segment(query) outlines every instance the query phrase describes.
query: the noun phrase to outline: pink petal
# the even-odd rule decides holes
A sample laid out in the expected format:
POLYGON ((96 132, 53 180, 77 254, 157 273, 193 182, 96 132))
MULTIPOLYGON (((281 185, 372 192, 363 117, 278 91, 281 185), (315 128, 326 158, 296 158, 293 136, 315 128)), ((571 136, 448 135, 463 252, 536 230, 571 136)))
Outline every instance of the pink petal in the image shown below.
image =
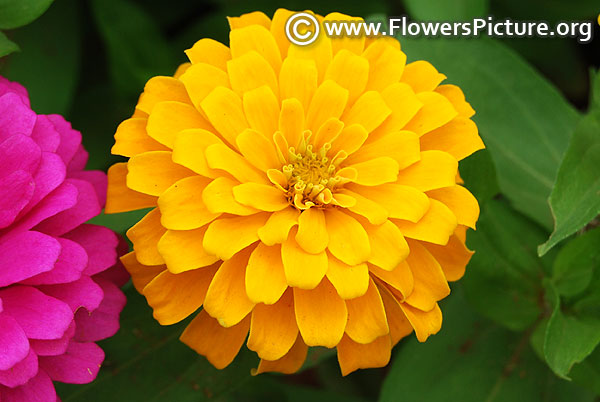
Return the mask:
POLYGON ((90 170, 86 171, 80 171, 70 172, 70 177, 71 177, 87 181, 93 185, 97 195, 99 204, 103 207, 106 201, 106 195, 108 183, 107 182, 107 177, 105 173, 101 171, 97 170, 90 170))
POLYGON ((30 136, 35 123, 37 116, 22 100, 18 94, 10 92, 0 96, 0 142, 4 141, 6 138, 15 134, 20 134, 30 136))
POLYGON ((21 283, 29 285, 49 285, 66 283, 75 281, 81 277, 83 271, 86 267, 88 262, 88 257, 84 248, 77 243, 67 239, 57 238, 62 248, 61 252, 52 270, 45 272, 23 281, 21 283))
POLYGON ((112 283, 99 278, 94 278, 101 287, 104 293, 104 298, 99 307, 90 314, 83 310, 77 312, 75 318, 77 325, 75 339, 79 341, 96 341, 113 336, 119 330, 119 316, 126 303, 126 299, 122 291, 112 283))
POLYGON ((30 229, 44 220, 72 207, 77 203, 78 191, 76 186, 68 182, 64 182, 50 194, 41 201, 28 213, 10 228, 12 232, 30 229))
POLYGON ((12 92, 20 96, 22 102, 29 107, 30 105, 28 94, 27 90, 20 84, 16 82, 12 82, 5 78, 0 75, 0 96, 1 96, 7 93, 12 92))
POLYGON ((54 190, 65 180, 66 172, 66 168, 60 157, 53 153, 43 152, 41 158, 39 167, 33 176, 35 184, 35 191, 27 207, 21 212, 20 217, 24 216, 28 212, 34 208, 40 201, 54 190))
POLYGON ((93 280, 87 276, 83 276, 76 281, 62 284, 39 286, 39 289, 46 294, 64 302, 69 305, 74 313, 81 308, 87 309, 87 312, 91 312, 98 308, 104 296, 102 288, 93 280))
POLYGON ((72 207, 57 214, 45 220, 36 226, 43 232, 59 236, 72 230, 84 223, 101 212, 101 208, 95 191, 92 185, 86 181, 75 179, 67 179, 65 182, 76 186, 78 191, 77 203, 72 207))
POLYGON ((32 349, 29 349, 29 352, 25 358, 9 369, 0 371, 0 384, 13 388, 19 386, 23 385, 36 375, 38 371, 38 357, 32 349))
POLYGON ((22 170, 18 170, 4 177, 0 181, 0 228, 4 228, 12 224, 15 220, 17 216, 30 201, 34 193, 35 188, 35 184, 31 174, 22 170))
POLYGON ((27 136, 22 134, 14 134, 0 143, 0 159, 2 162, 2 169, 0 172, 0 177, 7 172, 9 173, 17 170, 21 170, 32 173, 36 170, 40 160, 41 154, 41 150, 34 140, 27 136))
MULTIPOLYGON (((130 280, 130 276, 120 260, 121 259, 117 259, 116 264, 110 268, 94 276, 94 279, 98 278, 102 278, 109 281, 113 283, 120 288, 126 284, 130 280)), ((125 254, 129 251, 129 245, 123 236, 117 235, 119 242, 117 246, 117 255, 121 256, 125 254)))
POLYGON ((91 276, 108 268, 116 263, 117 259, 116 247, 118 243, 118 239, 116 234, 108 228, 91 224, 84 224, 79 226, 70 232, 64 235, 64 237, 75 241, 85 249, 89 259, 87 267, 84 271, 85 274, 91 276))
POLYGON ((17 285, 4 289, 0 290, 0 296, 3 301, 4 313, 12 316, 18 323, 24 331, 28 338, 47 340, 52 339, 61 339, 73 319, 73 314, 71 308, 63 302, 47 295, 36 289, 28 286, 17 285))
POLYGON ((52 380, 66 383, 81 384, 89 383, 95 379, 102 363, 104 359, 104 353, 101 348, 94 343, 85 343, 71 342, 65 354, 56 356, 40 357, 40 367, 49 375, 52 380))
POLYGON ((38 356, 52 356, 59 355, 65 353, 69 344, 75 333, 76 324, 74 320, 65 333, 62 338, 55 340, 30 340, 30 346, 35 352, 38 356))
POLYGON ((87 163, 89 155, 81 143, 75 154, 69 163, 67 167, 69 172, 75 172, 80 171, 84 169, 87 163))
POLYGON ((50 152, 55 152, 60 144, 61 139, 59 134, 50 120, 44 115, 38 115, 37 120, 33 129, 31 136, 33 138, 43 151, 50 152))
POLYGON ((49 376, 44 371, 39 370, 37 375, 28 381, 25 385, 15 388, 0 387, 0 400, 3 402, 57 402, 57 397, 56 392, 53 384, 49 376))
POLYGON ((29 342, 23 330, 12 317, 4 313, 0 313, 0 371, 9 369, 22 360, 29 354, 29 342))
POLYGON ((53 114, 46 117, 51 121, 61 138, 61 142, 56 152, 63 160, 66 166, 68 166, 78 150, 81 143, 81 134, 79 131, 72 129, 71 124, 68 122, 60 115, 53 114))
POLYGON ((54 238, 45 234, 34 231, 28 231, 13 235, 9 234, 0 240, 0 286, 7 286, 18 282, 44 272, 50 271, 54 266, 61 252, 61 244, 54 238))

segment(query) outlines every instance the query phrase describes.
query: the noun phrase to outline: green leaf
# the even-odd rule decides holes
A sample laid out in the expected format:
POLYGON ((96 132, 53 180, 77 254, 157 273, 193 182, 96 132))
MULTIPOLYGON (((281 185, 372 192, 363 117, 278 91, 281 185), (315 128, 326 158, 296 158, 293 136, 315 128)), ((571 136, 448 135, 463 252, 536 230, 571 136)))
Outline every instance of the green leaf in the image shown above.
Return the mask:
POLYGON ((566 296, 574 296, 585 290, 591 282, 594 271, 600 264, 600 227, 589 231, 567 243, 558 253, 553 266, 553 283, 559 295, 566 296))
POLYGON ((8 55, 14 52, 19 51, 19 48, 15 43, 8 39, 4 33, 0 32, 0 57, 3 57, 8 55))
POLYGON ((106 46, 108 54, 110 71, 117 88, 125 95, 136 96, 141 92, 147 80, 155 75, 173 75, 177 66, 171 55, 169 46, 153 20, 139 5, 128 0, 93 0, 92 4, 93 14, 106 46))
POLYGON ((483 205, 477 231, 468 233, 468 246, 476 251, 467 268, 465 276, 462 281, 467 296, 472 305, 484 315, 512 330, 523 330, 531 325, 540 315, 539 295, 542 291, 540 279, 544 271, 543 263, 535 253, 535 244, 546 235, 542 230, 529 220, 512 210, 505 202, 491 200, 483 205))
POLYGON ((561 309, 561 304, 558 293, 552 284, 547 285, 548 296, 554 306, 554 310, 547 326, 544 343, 544 355, 546 360, 553 371, 562 378, 569 379, 568 374, 574 364, 583 361, 587 356, 591 354, 596 347, 600 342, 600 319, 589 317, 578 317, 564 313, 561 309))
POLYGON ((460 0, 456 1, 438 0, 404 0, 404 4, 412 18, 424 21, 463 21, 487 15, 489 4, 489 0, 460 0))
POLYGON ((0 0, 0 29, 13 29, 30 23, 44 13, 49 7, 52 4, 53 0, 0 0))
POLYGON ((382 389, 380 402, 445 402, 450 401, 473 402, 506 402, 525 401, 529 402, 594 401, 594 395, 554 376, 529 347, 528 340, 529 333, 513 333, 478 317, 464 300, 459 289, 443 303, 444 322, 441 332, 424 343, 418 343, 413 337, 398 349, 382 389))
POLYGON ((600 74, 596 75, 593 86, 593 100, 591 110, 578 124, 562 162, 549 201, 555 223, 554 231, 546 242, 540 246, 538 252, 542 255, 555 245, 584 226, 597 216, 600 212, 600 107, 598 103, 600 99, 600 74))
POLYGON ((30 25, 13 33, 14 40, 20 44, 22 52, 11 57, 3 68, 1 73, 7 78, 19 82, 25 86, 29 93, 33 109, 38 113, 48 114, 53 113, 64 114, 69 111, 79 78, 81 59, 81 27, 79 11, 81 2, 77 0, 60 0, 40 18, 30 25))
POLYGON ((487 149, 483 149, 478 151, 461 161, 459 167, 461 177, 464 181, 466 186, 469 190, 477 199, 481 206, 488 200, 494 197, 500 192, 497 180, 496 172, 494 164, 487 149))
POLYGON ((126 294, 129 301, 121 316, 121 328, 118 334, 101 344, 106 354, 106 360, 97 379, 92 383, 84 385, 59 385, 59 394, 64 402, 74 402, 78 401, 93 402, 119 401, 138 402, 164 401, 195 402, 217 399, 227 394, 252 377, 249 371, 259 363, 256 355, 244 348, 230 366, 223 370, 217 370, 203 357, 199 356, 192 350, 178 340, 180 334, 189 320, 177 325, 162 327, 152 318, 152 314, 143 297, 130 287, 126 294))
POLYGON ((596 348, 594 352, 582 362, 573 366, 572 370, 570 372, 570 376, 573 380, 575 382, 593 391, 598 395, 600 395, 600 348, 596 348))
POLYGON ((476 39, 462 39, 400 38, 403 50, 410 60, 427 60, 448 77, 448 82, 459 85, 476 112, 474 119, 495 164, 500 188, 516 209, 548 228, 552 228, 552 219, 547 199, 552 189, 556 173, 571 134, 579 117, 574 108, 566 102, 562 95, 515 53, 497 41, 486 38, 476 39))

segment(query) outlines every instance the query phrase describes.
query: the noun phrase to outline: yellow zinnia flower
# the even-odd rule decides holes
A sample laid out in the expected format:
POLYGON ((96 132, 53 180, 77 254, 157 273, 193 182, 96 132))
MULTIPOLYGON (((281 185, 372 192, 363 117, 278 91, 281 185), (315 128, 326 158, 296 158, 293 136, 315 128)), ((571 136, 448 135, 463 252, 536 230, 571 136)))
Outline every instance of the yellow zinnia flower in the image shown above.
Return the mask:
MULTIPOLYGON (((180 339, 220 369, 230 364, 244 342, 261 357, 257 372, 274 371, 293 373, 302 366, 309 346, 335 347, 343 375, 360 368, 385 366, 393 346, 414 329, 419 342, 440 330, 442 318, 437 302, 449 294, 448 282, 460 279, 471 254, 464 244, 466 227, 474 228, 479 212, 477 200, 458 183, 457 161, 484 147, 471 118, 474 113, 458 86, 438 84, 446 78, 425 60, 409 64, 396 39, 331 39, 324 36, 308 47, 292 46, 283 33, 290 11, 279 9, 271 20, 261 12, 230 19, 230 47, 205 38, 186 51, 191 62, 181 66, 173 77, 154 77, 147 82, 133 116, 118 127, 113 153, 130 158, 109 168, 108 213, 153 207, 149 213, 127 232, 135 250, 122 258, 136 285, 154 311, 154 316, 163 326, 179 322, 203 306, 180 339)), ((337 13, 324 17, 333 21, 351 18, 337 13)))

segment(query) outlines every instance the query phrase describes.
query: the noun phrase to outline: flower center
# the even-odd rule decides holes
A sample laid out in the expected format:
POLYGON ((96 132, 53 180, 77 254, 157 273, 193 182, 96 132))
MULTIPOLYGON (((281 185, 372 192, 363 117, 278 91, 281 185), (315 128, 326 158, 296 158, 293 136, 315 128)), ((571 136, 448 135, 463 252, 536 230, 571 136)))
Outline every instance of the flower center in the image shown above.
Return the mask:
POLYGON ((349 181, 338 174, 340 164, 347 156, 346 152, 340 151, 333 157, 328 156, 328 152, 331 148, 331 144, 327 143, 315 152, 312 145, 306 145, 304 140, 296 150, 293 146, 288 148, 288 164, 283 166, 282 171, 288 181, 287 192, 290 203, 299 209, 306 209, 312 206, 323 206, 334 203, 333 190, 349 181))

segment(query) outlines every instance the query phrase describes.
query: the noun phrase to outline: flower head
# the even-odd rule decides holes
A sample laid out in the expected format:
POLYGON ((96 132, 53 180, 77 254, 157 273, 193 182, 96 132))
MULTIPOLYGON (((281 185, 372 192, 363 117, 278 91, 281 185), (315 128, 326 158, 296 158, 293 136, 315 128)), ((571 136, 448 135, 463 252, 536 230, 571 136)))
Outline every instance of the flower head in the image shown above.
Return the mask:
MULTIPOLYGON (((475 198, 457 182, 457 161, 484 147, 470 118, 474 113, 458 86, 438 84, 446 78, 425 60, 409 64, 396 39, 331 39, 323 36, 308 47, 293 46, 284 36, 284 25, 291 12, 278 9, 272 20, 258 12, 231 19, 230 47, 209 39, 202 39, 186 52, 191 62, 181 66, 174 77, 155 77, 148 81, 133 116, 118 127, 113 152, 131 158, 110 168, 107 212, 117 212, 148 207, 154 208, 128 232, 135 250, 122 259, 138 290, 144 294, 161 324, 177 323, 203 306, 180 339, 220 368, 229 365, 248 336, 247 345, 262 358, 257 371, 295 372, 303 363, 308 346, 336 347, 342 372, 388 364, 391 347, 414 329, 420 342, 440 329, 442 318, 437 302, 449 294, 448 281, 460 279, 471 254, 464 245, 465 228, 475 226, 479 211, 475 198)), ((336 13, 324 17, 335 21, 350 18, 336 13)))
POLYGON ((100 171, 83 171, 88 156, 81 144, 81 136, 59 115, 38 115, 31 110, 27 93, 23 87, 0 77, 0 208, 0 400, 4 402, 29 401, 55 401, 57 397, 52 381, 71 383, 87 383, 94 379, 104 358, 104 353, 94 342, 112 336, 118 329, 120 312, 126 301, 119 287, 129 278, 122 266, 116 266, 118 237, 109 229, 84 223, 99 213, 104 203, 106 176, 100 171))

